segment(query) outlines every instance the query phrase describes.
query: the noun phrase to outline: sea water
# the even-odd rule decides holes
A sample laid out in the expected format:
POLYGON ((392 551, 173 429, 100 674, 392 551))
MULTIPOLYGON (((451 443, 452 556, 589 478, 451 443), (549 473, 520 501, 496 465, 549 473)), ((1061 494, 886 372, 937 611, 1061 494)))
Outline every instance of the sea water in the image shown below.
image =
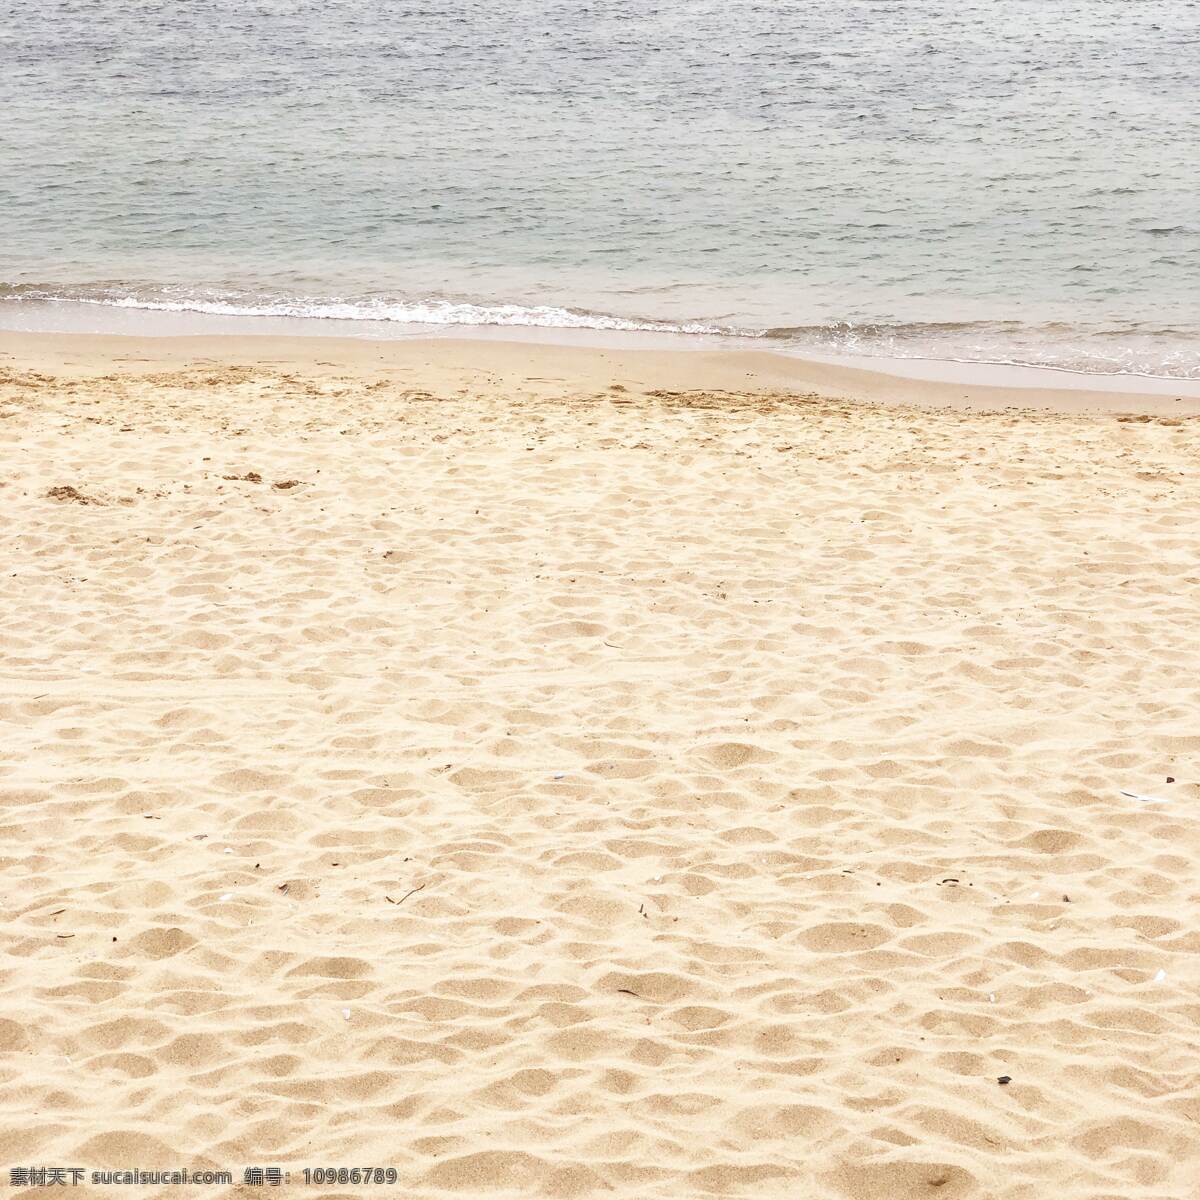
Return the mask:
POLYGON ((407 334, 440 326, 518 325, 734 336, 802 352, 1018 362, 1094 372, 1200 376, 1200 0, 533 0, 525 4, 447 0, 0 0, 0 324, 67 306, 102 317, 123 310, 321 318, 343 330, 407 334))

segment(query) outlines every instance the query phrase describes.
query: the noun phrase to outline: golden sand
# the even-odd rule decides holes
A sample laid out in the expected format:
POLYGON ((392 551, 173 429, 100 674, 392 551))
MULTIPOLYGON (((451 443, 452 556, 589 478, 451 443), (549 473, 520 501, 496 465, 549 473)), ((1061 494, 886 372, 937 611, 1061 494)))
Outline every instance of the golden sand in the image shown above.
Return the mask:
MULTIPOLYGON (((0 681, 7 949, 0 988, 4 1164, 156 1169, 283 1167, 301 1195, 1033 1199, 1183 1198, 1200 1178, 1200 702, 1200 424, 1194 403, 922 385, 749 355, 645 354, 488 345, 5 337, 0 340, 1 498, 5 532, 0 681), (395 1166, 397 1188, 302 1187, 304 1166, 395 1166)), ((138 1196, 247 1195, 237 1187, 138 1189, 138 1196)))

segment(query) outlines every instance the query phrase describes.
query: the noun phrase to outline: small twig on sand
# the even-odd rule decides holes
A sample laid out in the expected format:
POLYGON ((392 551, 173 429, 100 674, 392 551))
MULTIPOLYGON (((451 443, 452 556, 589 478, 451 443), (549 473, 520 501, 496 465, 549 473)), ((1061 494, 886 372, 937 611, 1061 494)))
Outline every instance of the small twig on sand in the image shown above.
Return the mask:
POLYGON ((426 884, 422 884, 417 887, 412 889, 398 900, 393 900, 389 897, 385 895, 385 898, 391 903, 396 905, 401 904, 412 895, 422 890, 426 887, 426 884))

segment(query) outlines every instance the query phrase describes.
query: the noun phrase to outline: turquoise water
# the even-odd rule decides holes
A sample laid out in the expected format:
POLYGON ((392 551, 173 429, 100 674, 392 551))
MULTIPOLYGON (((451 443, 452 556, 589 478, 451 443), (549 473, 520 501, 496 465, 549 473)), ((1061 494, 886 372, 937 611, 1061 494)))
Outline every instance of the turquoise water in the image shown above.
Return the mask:
POLYGON ((0 310, 29 312, 40 301, 174 311, 312 316, 405 334, 435 324, 508 324, 735 333, 802 350, 1005 361, 1200 378, 1200 0, 966 0, 825 0, 821 3, 612 0, 501 6, 455 0, 388 1, 52 0, 32 5, 0 0, 0 310))

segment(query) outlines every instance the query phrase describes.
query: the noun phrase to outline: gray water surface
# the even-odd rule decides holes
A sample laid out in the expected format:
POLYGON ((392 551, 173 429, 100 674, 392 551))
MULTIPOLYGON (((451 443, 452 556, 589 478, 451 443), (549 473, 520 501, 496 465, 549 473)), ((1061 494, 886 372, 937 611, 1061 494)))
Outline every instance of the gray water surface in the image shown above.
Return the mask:
POLYGON ((1200 0, 880 0, 473 3, 468 0, 265 0, 0 2, 0 308, 49 299, 215 313, 309 316, 374 324, 517 324, 735 332, 827 352, 1009 361, 1200 378, 1200 0))

